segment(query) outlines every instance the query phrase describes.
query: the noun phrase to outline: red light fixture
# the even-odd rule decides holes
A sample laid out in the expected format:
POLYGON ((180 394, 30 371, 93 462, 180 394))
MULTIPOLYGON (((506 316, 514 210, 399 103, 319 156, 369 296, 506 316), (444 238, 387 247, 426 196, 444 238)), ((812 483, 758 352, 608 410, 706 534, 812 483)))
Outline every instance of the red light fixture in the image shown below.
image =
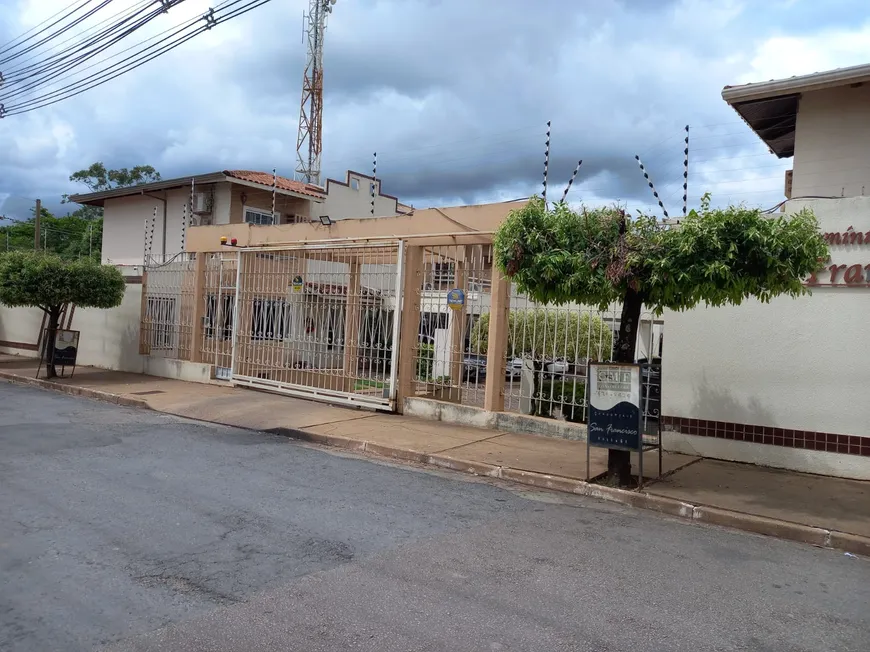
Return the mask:
POLYGON ((232 246, 236 246, 237 244, 237 238, 232 238, 231 241, 230 240, 232 246))

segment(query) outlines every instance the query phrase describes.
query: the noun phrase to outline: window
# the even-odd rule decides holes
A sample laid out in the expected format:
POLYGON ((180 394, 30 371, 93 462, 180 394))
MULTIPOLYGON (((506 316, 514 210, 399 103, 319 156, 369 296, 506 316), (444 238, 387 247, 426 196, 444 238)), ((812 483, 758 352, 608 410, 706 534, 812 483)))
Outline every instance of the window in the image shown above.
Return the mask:
POLYGON ((243 209, 244 215, 244 222, 249 224, 258 225, 267 225, 278 224, 280 221, 280 215, 277 213, 273 216, 271 212, 246 207, 243 209))
POLYGON ((157 350, 174 349, 176 326, 176 299, 172 297, 148 297, 146 311, 146 323, 150 324, 150 348, 157 350))
POLYGON ((232 333, 233 315, 235 304, 235 296, 227 294, 221 295, 219 304, 216 295, 211 294, 206 297, 206 310, 204 330, 205 338, 212 339, 228 340, 232 338, 232 333))
POLYGON ((286 301, 278 299, 274 300, 264 299, 254 299, 252 309, 251 340, 283 340, 286 336, 287 327, 288 307, 286 301))
POLYGON ((351 188, 354 190, 359 190, 360 185, 359 183, 359 179, 357 178, 351 178, 350 183, 351 188))
POLYGON ((433 269, 434 282, 440 284, 451 284, 454 282, 455 274, 455 267, 454 263, 440 262, 435 262, 433 269))

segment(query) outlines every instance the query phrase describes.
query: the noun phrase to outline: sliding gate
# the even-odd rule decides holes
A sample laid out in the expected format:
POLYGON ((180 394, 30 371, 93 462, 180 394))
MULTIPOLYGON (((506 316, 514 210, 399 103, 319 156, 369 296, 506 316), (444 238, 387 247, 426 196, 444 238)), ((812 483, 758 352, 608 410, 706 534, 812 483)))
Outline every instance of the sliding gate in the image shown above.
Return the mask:
POLYGON ((342 246, 333 244, 239 250, 232 349, 232 384, 304 397, 387 410, 395 410, 398 363, 397 333, 400 329, 403 243, 395 242, 342 246))

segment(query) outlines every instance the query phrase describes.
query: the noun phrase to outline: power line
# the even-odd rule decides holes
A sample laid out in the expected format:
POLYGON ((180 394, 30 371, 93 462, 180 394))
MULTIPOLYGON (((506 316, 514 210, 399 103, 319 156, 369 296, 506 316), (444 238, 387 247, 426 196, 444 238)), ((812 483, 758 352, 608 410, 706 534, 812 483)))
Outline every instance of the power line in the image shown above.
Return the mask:
MULTIPOLYGON (((192 19, 181 25, 170 28, 160 34, 164 34, 170 31, 175 30, 170 36, 125 58, 101 71, 45 94, 31 99, 21 101, 17 104, 8 109, 10 116, 16 113, 21 113, 24 108, 32 105, 60 95, 64 95, 61 99, 74 96, 79 93, 73 91, 85 85, 84 91, 101 84, 92 84, 93 81, 106 77, 108 73, 131 59, 133 59, 147 51, 152 49, 187 29, 198 22, 207 19, 212 13, 192 19)), ((85 68, 85 70, 95 67, 112 59, 123 53, 135 48, 136 44, 85 68)), ((133 66, 129 64, 118 74, 120 74, 139 66, 133 66)), ((141 42, 136 45, 141 45, 157 37, 152 37, 141 42)), ((199 33, 205 29, 210 29, 209 24, 204 28, 202 28, 194 34, 199 33)), ((104 81, 107 81, 114 78, 119 75, 115 74, 104 81)), ((236 4, 243 0, 236 0, 229 5, 236 4)), ((68 75, 60 79, 65 79, 75 75, 68 75)), ((165 46, 156 56, 166 50, 165 46)), ((153 19, 151 17, 147 17, 145 21, 153 19)), ((175 0, 178 2, 184 1, 182 0, 175 0)), ((1 96, 0 99, 6 99, 1 96)))
MULTIPOLYGON (((18 36, 0 46, 0 54, 1 54, 13 48, 10 47, 16 45, 19 40, 23 43, 31 39, 49 29, 82 7, 78 7, 58 20, 28 38, 24 38, 28 34, 73 7, 78 2, 74 2, 67 6, 35 26, 18 36)), ((84 0, 83 6, 92 0, 84 0)))
MULTIPOLYGON (((6 82, 13 82, 18 83, 43 74, 60 65, 74 53, 84 50, 111 35, 122 27, 127 22, 137 15, 142 13, 148 5, 154 4, 157 0, 144 0, 122 19, 99 33, 72 45, 48 55, 41 60, 5 73, 6 82)), ((72 37, 58 44, 62 44, 93 31, 100 26, 124 12, 120 12, 80 34, 72 37)), ((40 56, 38 53, 19 63, 32 60, 40 56)), ((162 10, 157 10, 157 14, 165 12, 162 10)))
MULTIPOLYGON (((171 35, 107 68, 100 72, 41 96, 21 102, 6 109, 6 116, 18 115, 60 102, 97 87, 133 70, 179 46, 205 31, 209 30, 219 24, 238 17, 272 1, 270 0, 252 0, 246 4, 225 15, 218 16, 214 9, 176 30, 171 35), (144 54, 178 35, 195 23, 204 20, 205 24, 191 33, 178 38, 149 54, 144 54), (126 63, 120 70, 111 71, 126 63)), ((244 0, 235 0, 234 2, 223 3, 222 11, 244 0)))
MULTIPOLYGON (((152 4, 156 0, 142 0, 137 4, 120 11, 99 22, 80 33, 70 36, 56 44, 55 48, 70 42, 80 37, 83 37, 99 28, 101 26, 123 14, 146 5, 152 4)), ((13 77, 20 72, 36 66, 40 63, 25 66, 21 65, 40 57, 42 53, 35 53, 19 62, 20 67, 7 72, 5 76, 7 80, 13 77)), ((50 58, 64 53, 75 46, 71 46, 59 52, 55 52, 50 58)))
POLYGON ((0 45, 0 52, 3 52, 8 46, 21 39, 34 30, 40 27, 73 6, 76 2, 74 2, 55 13, 17 37, 16 37, 11 40, 0 45))
MULTIPOLYGON (((100 5, 90 10, 85 14, 76 18, 72 22, 40 40, 36 43, 31 44, 27 47, 0 60, 0 65, 16 59, 59 36, 82 23, 86 19, 111 2, 113 0, 103 0, 100 5)), ((94 0, 85 0, 81 6, 70 12, 61 19, 25 40, 25 42, 36 36, 65 19, 89 3, 94 0)), ((8 48, 2 52, 7 52, 10 48, 8 48)))
MULTIPOLYGON (((69 62, 63 63, 61 69, 52 73, 50 72, 53 65, 47 65, 44 71, 32 72, 19 81, 25 81, 30 78, 42 75, 42 77, 8 93, 0 95, 0 100, 8 100, 13 97, 25 94, 29 91, 34 90, 74 68, 78 64, 91 58, 110 47, 163 13, 163 9, 155 9, 120 34, 116 35, 108 42, 89 52, 81 55, 69 62)), ((111 29, 117 29, 135 16, 129 16, 111 29)), ((176 0, 180 2, 184 0, 176 0)))

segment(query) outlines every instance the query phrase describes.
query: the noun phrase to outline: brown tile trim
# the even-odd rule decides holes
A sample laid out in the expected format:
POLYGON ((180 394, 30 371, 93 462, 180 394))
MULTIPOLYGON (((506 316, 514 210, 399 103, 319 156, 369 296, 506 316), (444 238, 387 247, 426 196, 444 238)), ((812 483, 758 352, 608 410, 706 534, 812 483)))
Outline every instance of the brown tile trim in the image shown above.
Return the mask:
POLYGON ((662 421, 663 427, 683 434, 718 438, 730 440, 825 452, 865 456, 870 457, 870 436, 827 433, 707 420, 668 416, 663 416, 662 421))
POLYGON ((137 284, 141 285, 143 276, 139 275, 140 276, 128 276, 124 277, 125 279, 125 283, 134 285, 137 284))
POLYGON ((25 343, 0 340, 0 347, 9 348, 15 348, 25 350, 34 351, 38 351, 38 344, 25 343))

